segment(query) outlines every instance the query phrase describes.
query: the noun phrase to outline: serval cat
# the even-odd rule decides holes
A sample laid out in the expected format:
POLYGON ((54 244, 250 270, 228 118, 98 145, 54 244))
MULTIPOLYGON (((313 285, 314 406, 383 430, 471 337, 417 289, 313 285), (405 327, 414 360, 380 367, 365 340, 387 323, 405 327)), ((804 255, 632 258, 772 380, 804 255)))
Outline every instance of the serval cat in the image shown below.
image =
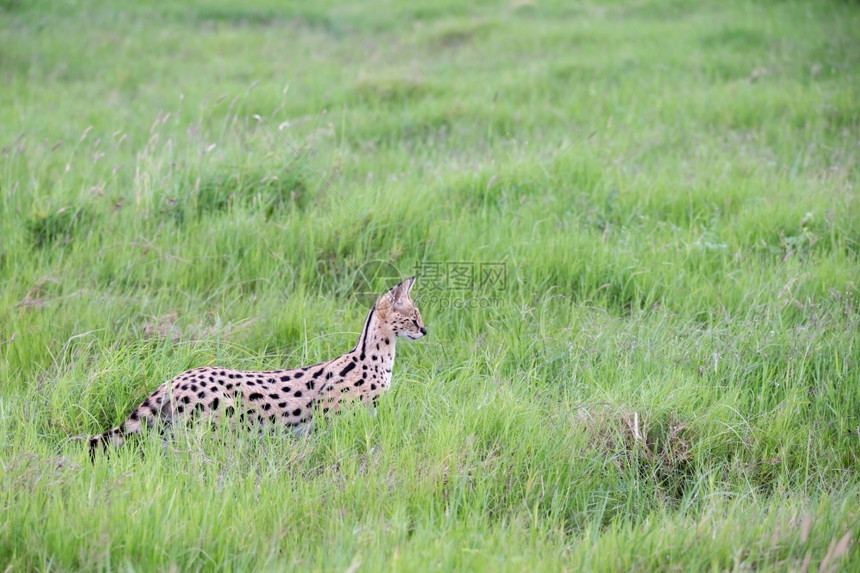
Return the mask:
POLYGON ((300 431, 307 427, 315 410, 325 413, 338 410, 343 400, 360 399, 368 404, 375 404, 379 395, 389 387, 395 355, 395 342, 397 335, 415 341, 427 333, 419 311, 409 296, 415 277, 411 277, 385 292, 370 309, 357 343, 352 350, 334 359, 314 365, 285 370, 255 371, 240 371, 217 367, 203 367, 187 371, 162 384, 133 411, 122 424, 89 440, 90 454, 93 459, 97 449, 123 445, 127 435, 140 433, 143 426, 152 427, 159 423, 167 425, 182 417, 204 416, 209 418, 236 415, 246 422, 255 422, 264 426, 281 425, 300 431))

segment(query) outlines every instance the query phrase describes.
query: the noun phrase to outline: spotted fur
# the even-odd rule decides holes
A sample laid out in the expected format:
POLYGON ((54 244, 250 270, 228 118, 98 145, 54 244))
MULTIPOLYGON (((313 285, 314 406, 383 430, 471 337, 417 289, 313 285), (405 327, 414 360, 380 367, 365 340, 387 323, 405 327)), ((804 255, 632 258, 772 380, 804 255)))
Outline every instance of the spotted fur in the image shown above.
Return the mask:
POLYGON ((288 370, 242 371, 217 367, 203 367, 187 371, 162 384, 134 409, 122 424, 104 433, 91 438, 89 442, 91 457, 101 447, 122 445, 128 435, 140 433, 144 426, 168 425, 181 418, 204 417, 237 417, 247 423, 285 426, 300 430, 308 425, 314 412, 337 411, 343 401, 359 399, 371 405, 390 386, 397 335, 415 341, 427 333, 418 309, 409 296, 415 277, 411 277, 384 293, 369 311, 356 346, 350 351, 330 361, 288 370))

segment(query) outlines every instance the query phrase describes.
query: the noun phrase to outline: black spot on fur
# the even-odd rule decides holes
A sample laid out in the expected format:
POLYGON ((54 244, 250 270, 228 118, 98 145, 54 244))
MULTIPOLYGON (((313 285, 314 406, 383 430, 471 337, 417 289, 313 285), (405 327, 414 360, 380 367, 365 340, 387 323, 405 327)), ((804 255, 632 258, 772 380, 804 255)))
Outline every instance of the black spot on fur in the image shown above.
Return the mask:
POLYGON ((294 397, 299 398, 302 396, 302 392, 301 390, 297 390, 294 394, 294 397))
POLYGON ((232 406, 228 406, 225 410, 225 412, 226 416, 231 417, 234 415, 235 411, 234 407, 232 406))
POLYGON ((269 403, 265 403, 264 405, 263 403, 262 409, 265 411, 269 411, 271 408, 271 404, 269 403))
POLYGON ((275 400, 281 399, 280 398, 280 396, 278 394, 274 393, 270 394, 269 393, 269 397, 275 400))
POLYGON ((317 378, 324 372, 324 369, 321 369, 312 374, 312 378, 316 379, 317 378))
POLYGON ((132 420, 138 420, 139 416, 138 417, 138 413, 135 409, 135 411, 132 411, 129 417, 132 420))
POLYGON ((355 364, 354 362, 350 362, 340 371, 339 376, 343 377, 347 375, 351 370, 355 368, 355 364))
POLYGON ((300 416, 302 412, 303 411, 299 408, 293 410, 292 415, 295 416, 300 416))
POLYGON ((187 396, 183 396, 182 401, 183 404, 189 404, 190 402, 190 397, 186 395, 187 396))
POLYGON ((180 414, 184 413, 185 409, 186 408, 182 405, 179 405, 177 408, 177 412, 180 414))
POLYGON ((286 408, 287 406, 287 402, 282 402, 278 404, 278 408, 282 409, 282 410, 286 408))
POLYGON ((288 375, 284 375, 280 377, 280 380, 283 382, 289 381, 292 378, 288 375))
POLYGON ((359 380, 354 383, 354 387, 358 387, 362 386, 365 382, 363 379, 361 380, 359 380))
POLYGON ((202 399, 206 397, 206 392, 204 391, 202 391, 197 394, 198 399, 199 398, 202 399))
POLYGON ((297 372, 294 376, 295 379, 300 379, 304 374, 304 372, 297 372))
POLYGON ((263 399, 264 396, 260 393, 252 393, 249 397, 250 400, 254 401, 263 399))
POLYGON ((315 385, 314 381, 310 380, 312 381, 308 381, 306 385, 307 390, 311 391, 314 390, 315 385))
POLYGON ((218 397, 215 397, 211 403, 209 408, 213 411, 217 410, 220 402, 218 397))
POLYGON ((372 383, 371 386, 371 391, 376 390, 377 386, 375 383, 372 383))

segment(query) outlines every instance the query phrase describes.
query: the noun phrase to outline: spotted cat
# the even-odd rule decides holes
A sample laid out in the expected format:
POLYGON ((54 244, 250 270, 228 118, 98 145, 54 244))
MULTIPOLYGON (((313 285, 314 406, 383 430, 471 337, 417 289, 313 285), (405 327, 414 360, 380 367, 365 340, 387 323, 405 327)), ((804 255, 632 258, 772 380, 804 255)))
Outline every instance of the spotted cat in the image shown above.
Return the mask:
POLYGON ((389 387, 395 355, 395 342, 397 335, 415 341, 427 333, 419 311, 409 296, 416 277, 411 277, 385 292, 370 309, 357 343, 352 350, 332 360, 309 366, 285 370, 257 371, 241 371, 217 367, 203 367, 187 371, 162 384, 132 412, 122 424, 89 440, 91 458, 99 448, 122 445, 127 435, 139 433, 144 425, 151 427, 159 423, 168 425, 179 418, 199 416, 236 416, 245 421, 268 425, 281 425, 300 430, 308 425, 314 412, 337 411, 342 400, 359 399, 374 405, 379 395, 389 387))

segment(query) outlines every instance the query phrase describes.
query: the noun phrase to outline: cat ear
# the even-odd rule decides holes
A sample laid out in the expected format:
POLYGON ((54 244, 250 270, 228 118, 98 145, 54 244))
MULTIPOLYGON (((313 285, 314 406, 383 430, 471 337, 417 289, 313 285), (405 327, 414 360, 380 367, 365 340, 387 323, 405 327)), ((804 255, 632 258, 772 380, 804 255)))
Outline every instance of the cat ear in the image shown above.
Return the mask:
POLYGON ((412 276, 386 291, 378 300, 375 306, 377 310, 383 313, 393 306, 400 304, 408 300, 410 292, 415 280, 415 276, 412 276))
POLYGON ((415 280, 415 275, 403 281, 391 289, 389 292, 392 296, 394 302, 397 302, 408 299, 411 290, 415 280))

